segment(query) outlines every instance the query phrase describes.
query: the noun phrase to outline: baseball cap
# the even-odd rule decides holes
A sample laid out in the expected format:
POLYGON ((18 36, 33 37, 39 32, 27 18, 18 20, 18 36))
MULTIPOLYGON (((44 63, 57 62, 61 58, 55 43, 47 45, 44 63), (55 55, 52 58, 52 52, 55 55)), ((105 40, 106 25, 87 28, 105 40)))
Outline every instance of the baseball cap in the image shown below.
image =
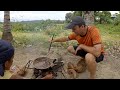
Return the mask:
POLYGON ((71 21, 66 27, 67 29, 71 29, 76 25, 85 25, 85 23, 84 19, 80 16, 75 16, 77 17, 74 17, 71 21))
POLYGON ((4 40, 0 40, 0 76, 3 76, 4 74, 4 68, 5 70, 4 66, 5 62, 11 58, 14 54, 14 47, 11 45, 12 44, 4 40))

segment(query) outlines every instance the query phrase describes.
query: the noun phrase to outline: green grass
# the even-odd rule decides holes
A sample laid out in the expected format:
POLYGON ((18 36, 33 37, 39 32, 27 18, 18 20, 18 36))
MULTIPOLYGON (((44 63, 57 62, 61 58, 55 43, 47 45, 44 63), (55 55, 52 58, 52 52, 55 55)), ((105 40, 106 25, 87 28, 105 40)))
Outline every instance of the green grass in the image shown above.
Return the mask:
POLYGON ((29 45, 33 45, 40 44, 44 42, 45 43, 47 43, 47 38, 48 40, 49 36, 45 35, 44 34, 39 32, 40 33, 36 33, 30 32, 32 33, 28 33, 18 32, 20 33, 16 32, 13 32, 13 35, 15 43, 14 43, 17 47, 17 45, 21 46, 22 44, 22 46, 29 45))
MULTIPOLYGON (((63 24, 59 25, 56 26, 58 27, 53 27, 49 28, 46 30, 44 30, 36 32, 22 32, 18 31, 20 32, 16 31, 12 32, 14 39, 15 43, 14 41, 14 45, 17 47, 18 46, 35 45, 40 44, 43 46, 48 47, 50 42, 49 41, 54 33, 55 35, 54 39, 55 38, 59 37, 68 36, 71 32, 71 30, 65 30, 61 27, 63 27, 63 24)), ((104 44, 108 45, 112 45, 114 44, 110 44, 118 41, 120 41, 120 25, 116 26, 115 26, 111 24, 97 24, 96 26, 99 28, 103 42, 104 42, 104 44)), ((71 41, 68 43, 69 42, 63 43, 54 43, 53 46, 64 46, 62 47, 67 48, 68 45, 72 45, 78 43, 75 41, 71 41)), ((0 32, 0 37, 2 36, 2 32, 0 32)))
POLYGON ((103 25, 104 24, 98 24, 97 27, 99 28, 101 35, 103 41, 106 42, 119 41, 120 41, 120 24, 119 26, 115 26, 111 24, 107 24, 103 25))

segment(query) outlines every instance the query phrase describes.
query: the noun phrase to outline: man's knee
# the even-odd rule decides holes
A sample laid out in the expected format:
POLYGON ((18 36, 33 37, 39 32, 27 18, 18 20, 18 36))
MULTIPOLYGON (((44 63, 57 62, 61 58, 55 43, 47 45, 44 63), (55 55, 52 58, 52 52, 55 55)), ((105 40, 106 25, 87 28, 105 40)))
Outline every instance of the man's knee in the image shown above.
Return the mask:
POLYGON ((86 63, 90 63, 95 62, 95 56, 93 54, 89 53, 88 52, 85 56, 86 63))
POLYGON ((73 46, 70 46, 66 49, 70 52, 74 49, 73 46))

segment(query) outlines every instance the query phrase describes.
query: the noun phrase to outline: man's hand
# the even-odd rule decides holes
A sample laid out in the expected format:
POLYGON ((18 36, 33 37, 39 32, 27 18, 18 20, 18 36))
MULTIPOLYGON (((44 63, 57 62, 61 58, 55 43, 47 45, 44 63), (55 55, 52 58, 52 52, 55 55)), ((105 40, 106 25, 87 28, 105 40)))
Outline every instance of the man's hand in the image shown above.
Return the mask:
POLYGON ((13 73, 15 73, 19 71, 20 69, 20 67, 16 65, 15 65, 11 67, 10 66, 10 71, 13 73))
POLYGON ((76 55, 78 50, 81 50, 81 45, 83 44, 80 44, 77 48, 75 52, 75 56, 76 55))
POLYGON ((101 44, 97 44, 92 47, 91 46, 87 46, 83 44, 80 44, 76 50, 76 55, 77 53, 77 51, 81 49, 82 49, 87 52, 92 54, 97 57, 99 57, 101 53, 101 47, 102 49, 101 45, 102 46, 101 44))
POLYGON ((52 42, 53 44, 54 40, 51 39, 47 40, 51 43, 52 42))
POLYGON ((51 38, 49 41, 52 42, 50 41, 55 42, 64 42, 69 41, 69 38, 67 37, 63 37, 59 38, 56 38, 52 40, 51 38))

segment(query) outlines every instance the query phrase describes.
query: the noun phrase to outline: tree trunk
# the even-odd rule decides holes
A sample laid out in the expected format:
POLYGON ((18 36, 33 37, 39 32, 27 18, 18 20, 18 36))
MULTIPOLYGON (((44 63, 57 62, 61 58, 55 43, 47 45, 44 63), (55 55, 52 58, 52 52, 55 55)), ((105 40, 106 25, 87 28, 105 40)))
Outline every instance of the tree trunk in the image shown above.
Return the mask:
POLYGON ((2 39, 6 40, 10 42, 14 39, 13 38, 11 31, 10 20, 10 11, 4 11, 4 23, 3 30, 2 39))
POLYGON ((99 23, 102 24, 102 20, 101 17, 99 23))
POLYGON ((94 23, 94 11, 83 11, 83 18, 85 19, 86 25, 93 25, 94 23))

